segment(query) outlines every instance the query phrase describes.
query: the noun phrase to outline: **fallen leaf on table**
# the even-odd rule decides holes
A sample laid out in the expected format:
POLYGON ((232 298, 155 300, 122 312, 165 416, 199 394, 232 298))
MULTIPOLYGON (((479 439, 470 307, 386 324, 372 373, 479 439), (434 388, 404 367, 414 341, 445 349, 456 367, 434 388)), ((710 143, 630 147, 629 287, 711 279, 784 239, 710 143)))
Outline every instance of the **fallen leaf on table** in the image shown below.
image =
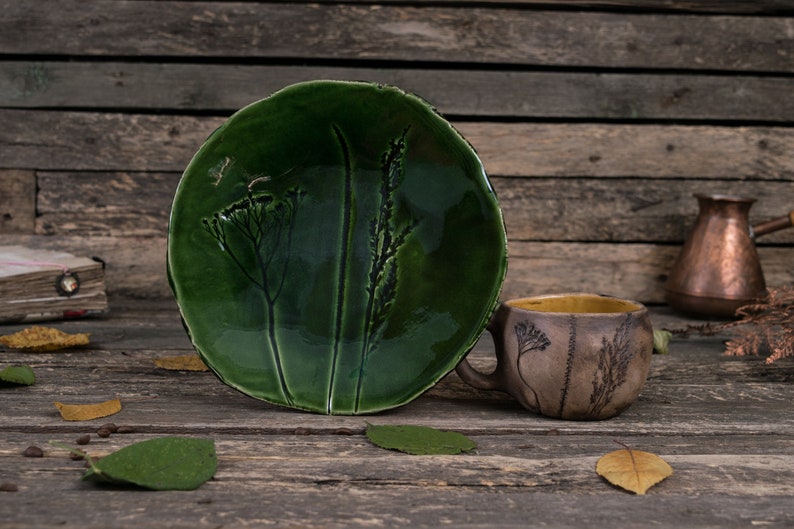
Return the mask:
POLYGON ((415 455, 451 455, 470 451, 476 448, 476 443, 464 435, 457 432, 437 430, 429 427, 406 425, 374 425, 367 423, 366 435, 371 442, 382 448, 396 450, 415 455))
POLYGON ((167 357, 155 358, 154 361, 155 365, 160 368, 169 370, 188 371, 208 371, 209 369, 197 354, 188 354, 190 355, 171 356, 167 357))
POLYGON ((70 421, 85 421, 108 416, 118 413, 122 408, 119 399, 113 399, 101 403, 93 404, 65 404, 58 402, 53 403, 58 409, 63 419, 70 421))
POLYGON ((35 382, 35 376, 31 366, 9 366, 1 370, 0 371, 0 385, 6 384, 21 385, 33 385, 35 382))
POLYGON ((669 342, 672 337, 672 332, 665 330, 659 330, 653 329, 653 352, 660 354, 669 354, 669 342))
POLYGON ((74 347, 87 345, 89 342, 89 334, 81 333, 73 334, 69 334, 54 328, 36 326, 32 326, 16 333, 0 337, 0 342, 8 348, 34 351, 52 351, 74 347))
POLYGON ((213 440, 173 437, 163 437, 135 443, 94 461, 88 458, 90 468, 81 479, 88 481, 132 485, 153 490, 194 490, 213 477, 217 467, 217 457, 213 440))
POLYGON ((647 452, 632 449, 626 446, 622 449, 606 454, 599 459, 596 466, 596 472, 613 484, 626 490, 642 495, 650 488, 673 474, 673 470, 667 462, 657 455, 647 452))

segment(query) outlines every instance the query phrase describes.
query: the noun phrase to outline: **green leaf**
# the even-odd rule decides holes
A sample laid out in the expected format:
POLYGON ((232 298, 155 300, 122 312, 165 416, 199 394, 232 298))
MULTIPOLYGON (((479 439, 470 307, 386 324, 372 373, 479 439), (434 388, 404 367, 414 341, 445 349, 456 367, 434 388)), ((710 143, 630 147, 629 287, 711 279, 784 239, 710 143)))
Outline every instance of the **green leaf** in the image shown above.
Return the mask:
POLYGON ((140 442, 121 449, 95 462, 90 461, 91 468, 83 476, 83 480, 131 485, 153 490, 192 490, 197 488, 213 476, 217 466, 217 458, 213 440, 171 437, 163 437, 140 442))
POLYGON ((672 336, 672 332, 665 330, 659 330, 653 329, 653 352, 660 354, 668 354, 669 352, 668 344, 672 336))
POLYGON ((464 435, 454 431, 442 431, 427 427, 407 425, 374 425, 367 423, 366 435, 371 442, 382 448, 396 450, 415 455, 451 455, 470 451, 476 448, 476 443, 464 435))
POLYGON ((4 384, 23 385, 33 385, 35 382, 35 376, 31 366, 10 366, 0 371, 0 385, 4 384))

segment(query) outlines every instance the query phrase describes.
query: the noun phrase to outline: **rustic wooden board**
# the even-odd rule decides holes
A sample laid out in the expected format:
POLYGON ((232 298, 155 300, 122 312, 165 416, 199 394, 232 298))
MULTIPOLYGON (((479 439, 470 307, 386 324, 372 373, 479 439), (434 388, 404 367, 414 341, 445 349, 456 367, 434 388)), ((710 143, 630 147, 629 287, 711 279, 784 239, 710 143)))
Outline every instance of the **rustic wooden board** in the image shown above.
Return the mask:
MULTIPOLYGON (((751 211, 751 224, 786 215, 794 209, 794 182, 731 180, 680 180, 673 183, 665 179, 609 178, 605 179, 503 178, 496 177, 492 181, 504 213, 508 233, 512 239, 521 240, 620 242, 660 242, 681 244, 692 230, 698 211, 697 200, 693 197, 693 193, 714 193, 758 198, 751 211)), ((788 229, 757 238, 758 244, 794 243, 794 230, 788 229)))
MULTIPOLYGON (((158 372, 147 362, 159 352, 141 350, 119 356, 130 344, 147 337, 149 325, 104 341, 101 350, 59 354, 13 356, 46 373, 37 389, 44 399, 25 391, 22 418, 13 398, 2 436, 3 479, 15 482, 27 501, 57 492, 60 501, 17 520, 32 525, 53 519, 73 523, 91 526, 105 521, 91 509, 80 510, 94 489, 77 481, 83 464, 67 460, 65 452, 45 444, 53 438, 68 442, 111 418, 84 423, 65 423, 44 409, 50 405, 45 395, 82 397, 105 394, 111 387, 132 389, 121 397, 132 402, 112 421, 132 425, 137 432, 105 439, 94 438, 88 448, 98 456, 133 442, 170 433, 216 438, 220 465, 215 479, 194 493, 141 495, 128 491, 100 491, 104 498, 114 494, 117 513, 133 521, 156 514, 161 522, 176 523, 234 513, 238 517, 256 516, 322 525, 339 518, 348 521, 350 510, 388 521, 398 515, 379 502, 421 497, 436 508, 400 514, 418 523, 430 515, 458 519, 457 501, 477 506, 485 493, 491 503, 521 499, 520 507, 511 509, 512 517, 526 509, 535 517, 560 516, 554 499, 562 493, 614 504, 610 517, 628 516, 636 507, 631 497, 603 483, 593 472, 596 458, 614 448, 612 438, 662 455, 674 467, 676 474, 652 490, 655 508, 643 511, 643 521, 669 519, 671 505, 683 507, 686 497, 696 495, 699 506, 727 498, 761 520, 786 521, 794 436, 788 416, 775 414, 778 401, 782 412, 791 396, 790 384, 741 383, 759 363, 753 359, 716 359, 713 343, 705 349, 675 349, 668 357, 656 357, 649 386, 660 385, 621 418, 603 423, 572 423, 536 418, 504 400, 484 400, 470 389, 469 396, 424 396, 429 405, 412 405, 390 414, 367 418, 370 422, 427 424, 467 432, 478 444, 477 454, 462 456, 411 457, 376 449, 363 438, 364 418, 325 417, 282 410, 253 402, 220 385, 211 375, 158 372), (18 454, 29 444, 44 446, 48 454, 42 459, 25 459, 18 454), (332 505, 352 492, 367 499, 336 511, 332 505), (308 505, 315 505, 320 520, 284 512, 304 512, 308 505), (260 498, 277 489, 279 502, 270 504, 260 498), (126 506, 128 494, 136 494, 135 512, 126 506), (761 425, 757 417, 760 404, 768 421, 761 425), (194 409, 186 424, 184 400, 194 409), (67 510, 59 506, 70 498, 79 499, 67 510), (736 428, 720 428, 721 421, 730 421, 736 428), (731 416, 720 417, 719 407, 731 416), (166 513, 165 498, 172 506, 166 513), (140 501, 146 502, 145 516, 140 501)), ((151 319, 152 325, 177 331, 172 314, 151 319)), ((72 322, 67 328, 96 328, 102 333, 103 323, 72 322)), ((790 364, 762 368, 792 373, 790 364)), ((493 519, 474 521, 474 525, 493 523, 493 519)), ((581 513, 568 510, 569 516, 581 519, 581 513)), ((117 320, 108 331, 125 326, 117 320)), ((761 372, 748 380, 764 380, 761 372)))
POLYGON ((54 0, 34 5, 7 0, 0 3, 4 16, 0 22, 0 49, 13 54, 90 55, 247 57, 432 61, 599 67, 698 69, 791 72, 794 41, 788 37, 789 21, 781 17, 695 16, 566 11, 539 11, 515 8, 382 6, 338 4, 266 4, 222 2, 211 3, 96 0, 92 1, 54 0))
MULTIPOLYGON (((785 360, 769 367, 759 358, 730 358, 722 356, 723 346, 717 339, 674 342, 670 355, 653 357, 653 369, 639 399, 619 417, 603 422, 573 422, 548 419, 533 415, 499 393, 473 390, 451 373, 430 392, 411 403, 396 410, 370 417, 341 417, 298 412, 251 399, 223 385, 211 373, 181 373, 156 368, 151 359, 177 351, 139 350, 133 353, 117 347, 118 338, 106 336, 103 341, 80 352, 53 354, 3 352, 8 363, 31 365, 38 374, 37 385, 5 393, 3 427, 22 432, 62 435, 85 432, 109 421, 132 425, 138 434, 156 434, 165 432, 198 434, 255 432, 262 435, 311 433, 340 434, 340 427, 360 433, 368 422, 379 424, 416 424, 456 430, 475 435, 492 432, 532 434, 544 434, 553 428, 561 434, 630 435, 652 434, 679 435, 755 434, 794 436, 794 420, 790 413, 794 360, 785 360), (115 416, 84 423, 62 421, 51 401, 74 403, 98 402, 115 397, 120 399, 124 410, 115 416), (764 373, 773 375, 764 381, 764 373)), ((472 354, 478 367, 493 362, 484 340, 472 354)), ((102 321, 69 326, 102 335, 102 321)), ((172 333, 181 343, 183 331, 178 330, 172 333)))
MULTIPOLYGON (((739 13, 763 13, 780 14, 794 11, 790 3, 786 0, 645 0, 639 2, 635 0, 558 0, 553 3, 558 6, 587 9, 600 9, 640 11, 657 11, 661 10, 693 12, 739 13)), ((435 0, 435 4, 505 4, 549 7, 549 0, 435 0)), ((339 0, 295 0, 306 3, 333 3, 339 0)), ((383 4, 404 2, 404 0, 378 0, 383 4)), ((371 0, 348 0, 349 3, 371 3, 371 0)))
MULTIPOLYGON (((503 292, 503 297, 515 297, 530 294, 577 291, 596 292, 625 297, 648 303, 663 303, 665 299, 662 287, 680 247, 645 244, 604 244, 542 243, 514 241, 509 244, 509 269, 503 292)), ((794 268, 792 264, 792 249, 785 247, 759 248, 759 256, 769 286, 791 284, 794 280, 794 268)))
MULTIPOLYGON (((794 129, 787 127, 753 127, 607 124, 599 123, 514 123, 455 121, 454 125, 477 150, 489 174, 496 176, 567 177, 609 177, 754 179, 794 181, 794 159, 789 155, 794 148, 794 129)), ((60 170, 181 171, 208 136, 225 118, 165 115, 17 110, 0 110, 0 167, 60 170)))
POLYGON ((0 110, 0 121, 5 125, 0 131, 0 167, 19 168, 98 170, 105 168, 142 171, 172 170, 181 172, 194 153, 212 131, 224 121, 220 118, 206 118, 109 113, 93 113, 21 110, 0 110))
POLYGON ((111 523, 116 527, 214 528, 245 524, 311 528, 316 527, 339 529, 354 527, 437 527, 440 523, 469 528, 525 527, 529 519, 534 524, 573 529, 585 526, 638 528, 653 524, 665 527, 718 527, 728 529, 745 527, 750 523, 780 528, 791 524, 790 498, 706 494, 700 495, 673 494, 639 499, 614 490, 607 494, 570 496, 555 487, 523 488, 477 486, 473 487, 451 487, 431 480, 409 488, 365 481, 351 485, 328 482, 297 488, 270 486, 266 483, 213 482, 196 492, 144 494, 127 492, 112 490, 89 493, 86 485, 74 484, 75 470, 55 474, 53 481, 65 481, 50 488, 36 483, 25 496, 31 505, 50 505, 48 510, 36 509, 25 515, 16 510, 9 527, 15 529, 55 524, 68 528, 105 527, 111 523), (88 496, 99 496, 103 504, 113 506, 113 515, 102 509, 87 510, 73 508, 88 496), (61 502, 51 502, 56 493, 61 502))
POLYGON ((9 169, 0 169, 0 182, 2 186, 2 193, 0 193, 0 234, 11 234, 15 233, 26 234, 31 233, 35 223, 36 195, 36 179, 34 171, 9 169))
POLYGON ((656 125, 523 123, 497 124, 461 122, 455 124, 482 156, 487 170, 492 175, 579 177, 585 176, 663 178, 704 178, 793 180, 794 164, 785 154, 794 136, 791 129, 771 127, 743 127, 656 125))
POLYGON ((101 173, 97 172, 37 172, 37 180, 39 188, 37 207, 36 232, 49 235, 53 234, 66 235, 70 234, 122 236, 163 236, 167 233, 168 219, 175 192, 181 173, 127 172, 101 173))
MULTIPOLYGON (((471 436, 478 444, 477 454, 461 456, 411 457, 388 454, 369 443, 359 431, 353 435, 289 436, 267 435, 267 445, 250 436, 225 434, 215 445, 219 455, 219 470, 207 488, 237 486, 244 482, 250 487, 274 487, 288 489, 326 485, 332 488, 347 486, 418 487, 507 488, 575 494, 590 493, 609 497, 617 492, 594 473, 597 456, 620 448, 606 437, 529 435, 523 436, 471 436), (543 448, 529 449, 535 442, 543 448), (528 448, 515 450, 516 445, 528 448)), ((784 437, 772 453, 756 454, 745 435, 742 443, 730 439, 721 447, 702 447, 691 454, 674 454, 659 441, 647 443, 645 437, 627 436, 627 442, 636 442, 646 451, 654 444, 657 451, 678 473, 652 490, 655 496, 679 494, 727 494, 763 497, 790 497, 794 490, 790 437, 784 437), (738 450, 725 456, 725 448, 738 450), (718 449, 719 453, 712 455, 707 452, 718 449), (742 456, 739 450, 751 449, 742 456)), ((6 438, 4 444, 18 449, 0 455, 7 473, 25 479, 25 471, 33 467, 41 472, 55 465, 60 476, 53 476, 64 489, 92 490, 77 483, 82 465, 70 462, 65 450, 51 448, 45 443, 48 461, 31 461, 19 456, 27 445, 40 443, 44 435, 27 435, 27 441, 6 438)), ((86 447, 91 455, 102 456, 150 435, 115 435, 109 441, 99 440, 86 447)), ((681 438, 672 436, 671 442, 680 442, 681 438)), ((204 432, 203 437, 213 436, 213 432, 204 432)), ((770 449, 764 442, 761 452, 770 449)))
MULTIPOLYGON (((92 331, 93 345, 86 349, 55 353, 0 352, 5 362, 31 364, 40 378, 35 386, 0 390, 0 483, 14 483, 19 491, 0 493, 5 528, 60 527, 216 527, 220 525, 267 524, 318 527, 410 526, 521 527, 529 520, 558 527, 604 526, 643 527, 650 523, 664 526, 745 527, 748 523, 782 528, 794 522, 789 502, 794 491, 794 424, 790 412, 794 358, 769 366, 759 358, 722 357, 721 337, 674 340, 669 355, 654 355, 648 382, 638 401, 620 417, 604 422, 575 422, 544 419, 519 408, 511 399, 469 388, 453 373, 415 402, 388 413, 367 417, 330 417, 277 408, 239 395, 208 373, 180 373, 156 369, 151 359, 190 351, 173 304, 140 303, 123 306, 109 319, 64 322, 57 326, 70 332, 92 331), (196 491, 144 493, 124 488, 100 488, 78 481, 85 464, 70 460, 64 450, 47 444, 53 439, 71 444, 82 434, 91 434, 88 452, 98 457, 138 441, 171 434, 215 439, 219 463, 215 477, 196 491), (457 456, 410 456, 374 447, 364 436, 366 421, 377 424, 419 424, 465 432, 479 445, 474 453, 457 456), (675 474, 639 498, 616 489, 594 474, 598 457, 618 448, 613 440, 659 454, 672 465, 675 474), (109 395, 119 395, 125 409, 113 417, 84 422, 65 422, 58 417, 51 401, 97 401, 109 395), (110 421, 132 427, 133 432, 99 439, 95 428, 110 421), (29 444, 44 447, 44 458, 25 458, 20 454, 29 444)), ((480 369, 494 363, 485 337, 472 352, 474 362, 480 369)), ((654 320, 685 321, 666 312, 653 313, 654 320)), ((4 333, 21 327, 6 326, 4 333)))
MULTIPOLYGON (((510 241, 509 246, 509 267, 502 294, 503 298, 534 294, 570 291, 589 291, 621 296, 652 304, 664 302, 663 283, 679 249, 676 245, 539 242, 510 241)), ((0 244, 20 244, 35 248, 65 250, 78 255, 101 257, 107 264, 106 279, 109 296, 154 299, 166 299, 171 297, 165 273, 166 238, 162 237, 68 236, 10 236, 0 236, 0 244)), ((759 247, 759 254, 768 285, 782 285, 794 282, 791 247, 759 247)))
POLYGON ((784 95, 794 91, 794 79, 786 77, 762 77, 723 75, 565 72, 457 69, 422 69, 313 66, 268 66, 237 64, 132 63, 116 62, 54 62, 0 61, 0 106, 13 108, 62 107, 74 109, 117 108, 143 110, 178 110, 229 113, 294 83, 318 79, 363 80, 394 85, 425 98, 446 116, 464 116, 642 120, 700 120, 785 122, 794 120, 794 101, 784 95))
MULTIPOLYGON (((777 181, 713 180, 681 180, 673 187, 665 179, 571 178, 563 180, 548 178, 514 178, 492 177, 491 181, 497 193, 511 240, 602 242, 660 242, 682 244, 693 226, 698 209, 693 193, 717 193, 756 197, 759 202, 751 210, 751 224, 787 214, 794 206, 794 183, 777 181)), ((45 235, 162 236, 166 234, 171 205, 180 173, 104 172, 60 172, 38 171, 37 176, 38 187, 36 233, 45 235)), ((783 230, 758 239, 763 244, 794 243, 794 230, 783 230)))

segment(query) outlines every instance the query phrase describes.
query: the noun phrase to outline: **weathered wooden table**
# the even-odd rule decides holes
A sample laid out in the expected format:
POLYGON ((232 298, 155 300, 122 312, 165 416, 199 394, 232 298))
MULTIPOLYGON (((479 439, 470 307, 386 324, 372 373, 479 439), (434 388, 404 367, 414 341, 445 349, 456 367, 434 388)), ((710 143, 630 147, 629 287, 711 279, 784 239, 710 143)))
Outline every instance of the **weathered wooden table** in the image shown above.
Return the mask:
MULTIPOLYGON (((324 527, 405 526, 500 527, 523 526, 584 527, 794 527, 794 360, 786 359, 769 366, 760 358, 725 357, 720 337, 673 340, 669 355, 654 355, 649 379, 638 401, 620 417, 602 422, 569 422, 544 419, 520 409, 508 396, 469 388, 453 373, 416 401, 393 411, 366 417, 331 417, 282 409, 249 398, 223 385, 211 373, 165 371, 154 366, 152 359, 192 351, 174 306, 126 303, 105 319, 64 322, 53 325, 69 332, 92 332, 92 346, 71 352, 27 353, 0 351, 0 364, 31 364, 39 378, 35 386, 0 389, 0 483, 15 483, 17 492, 0 492, 0 527, 324 527), (97 457, 137 441, 168 435, 208 437, 216 441, 219 463, 215 478, 193 492, 157 492, 101 487, 79 480, 85 463, 71 460, 65 450, 48 445, 50 439, 72 444, 85 432, 93 435, 87 451, 97 457), (463 432, 478 443, 476 452, 454 456, 412 456, 375 447, 364 435, 367 420, 374 424, 416 424, 463 432), (594 469, 598 457, 618 448, 614 440, 663 456, 676 473, 641 497, 619 490, 597 476, 594 469), (65 422, 51 402, 96 402, 116 396, 125 408, 114 417, 86 422, 65 422), (101 438, 94 433, 99 425, 110 421, 132 427, 133 432, 101 438), (44 458, 22 457, 29 444, 44 448, 44 458)), ((487 336, 475 347, 471 359, 486 370, 491 354, 487 336)), ((659 309, 654 314, 655 326, 683 324, 682 320, 659 309)), ((0 334, 14 332, 22 326, 4 326, 0 334)))

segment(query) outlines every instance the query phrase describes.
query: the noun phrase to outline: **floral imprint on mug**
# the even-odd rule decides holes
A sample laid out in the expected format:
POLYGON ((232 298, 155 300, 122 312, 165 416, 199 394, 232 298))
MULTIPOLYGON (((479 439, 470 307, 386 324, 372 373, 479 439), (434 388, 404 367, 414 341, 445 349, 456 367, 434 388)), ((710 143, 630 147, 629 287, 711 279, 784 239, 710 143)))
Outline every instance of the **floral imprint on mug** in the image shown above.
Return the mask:
POLYGON ((599 360, 592 379, 593 392, 590 398, 590 404, 588 410, 588 416, 593 417, 598 416, 606 405, 611 401, 615 392, 626 380, 629 364, 635 355, 630 351, 630 343, 629 336, 633 317, 629 314, 620 326, 616 328, 612 341, 608 341, 607 337, 602 337, 602 346, 599 352, 599 360))
POLYGON ((570 387, 573 364, 576 348, 577 339, 576 330, 577 319, 575 315, 571 314, 569 317, 569 337, 568 350, 564 383, 561 392, 560 403, 558 415, 561 417, 567 400, 570 387))
POLYGON ((536 327, 533 323, 526 320, 518 323, 514 326, 514 330, 518 343, 518 356, 516 362, 517 371, 524 385, 533 392, 539 412, 541 404, 536 392, 524 377, 519 364, 523 355, 532 351, 543 351, 552 343, 544 332, 536 327))

